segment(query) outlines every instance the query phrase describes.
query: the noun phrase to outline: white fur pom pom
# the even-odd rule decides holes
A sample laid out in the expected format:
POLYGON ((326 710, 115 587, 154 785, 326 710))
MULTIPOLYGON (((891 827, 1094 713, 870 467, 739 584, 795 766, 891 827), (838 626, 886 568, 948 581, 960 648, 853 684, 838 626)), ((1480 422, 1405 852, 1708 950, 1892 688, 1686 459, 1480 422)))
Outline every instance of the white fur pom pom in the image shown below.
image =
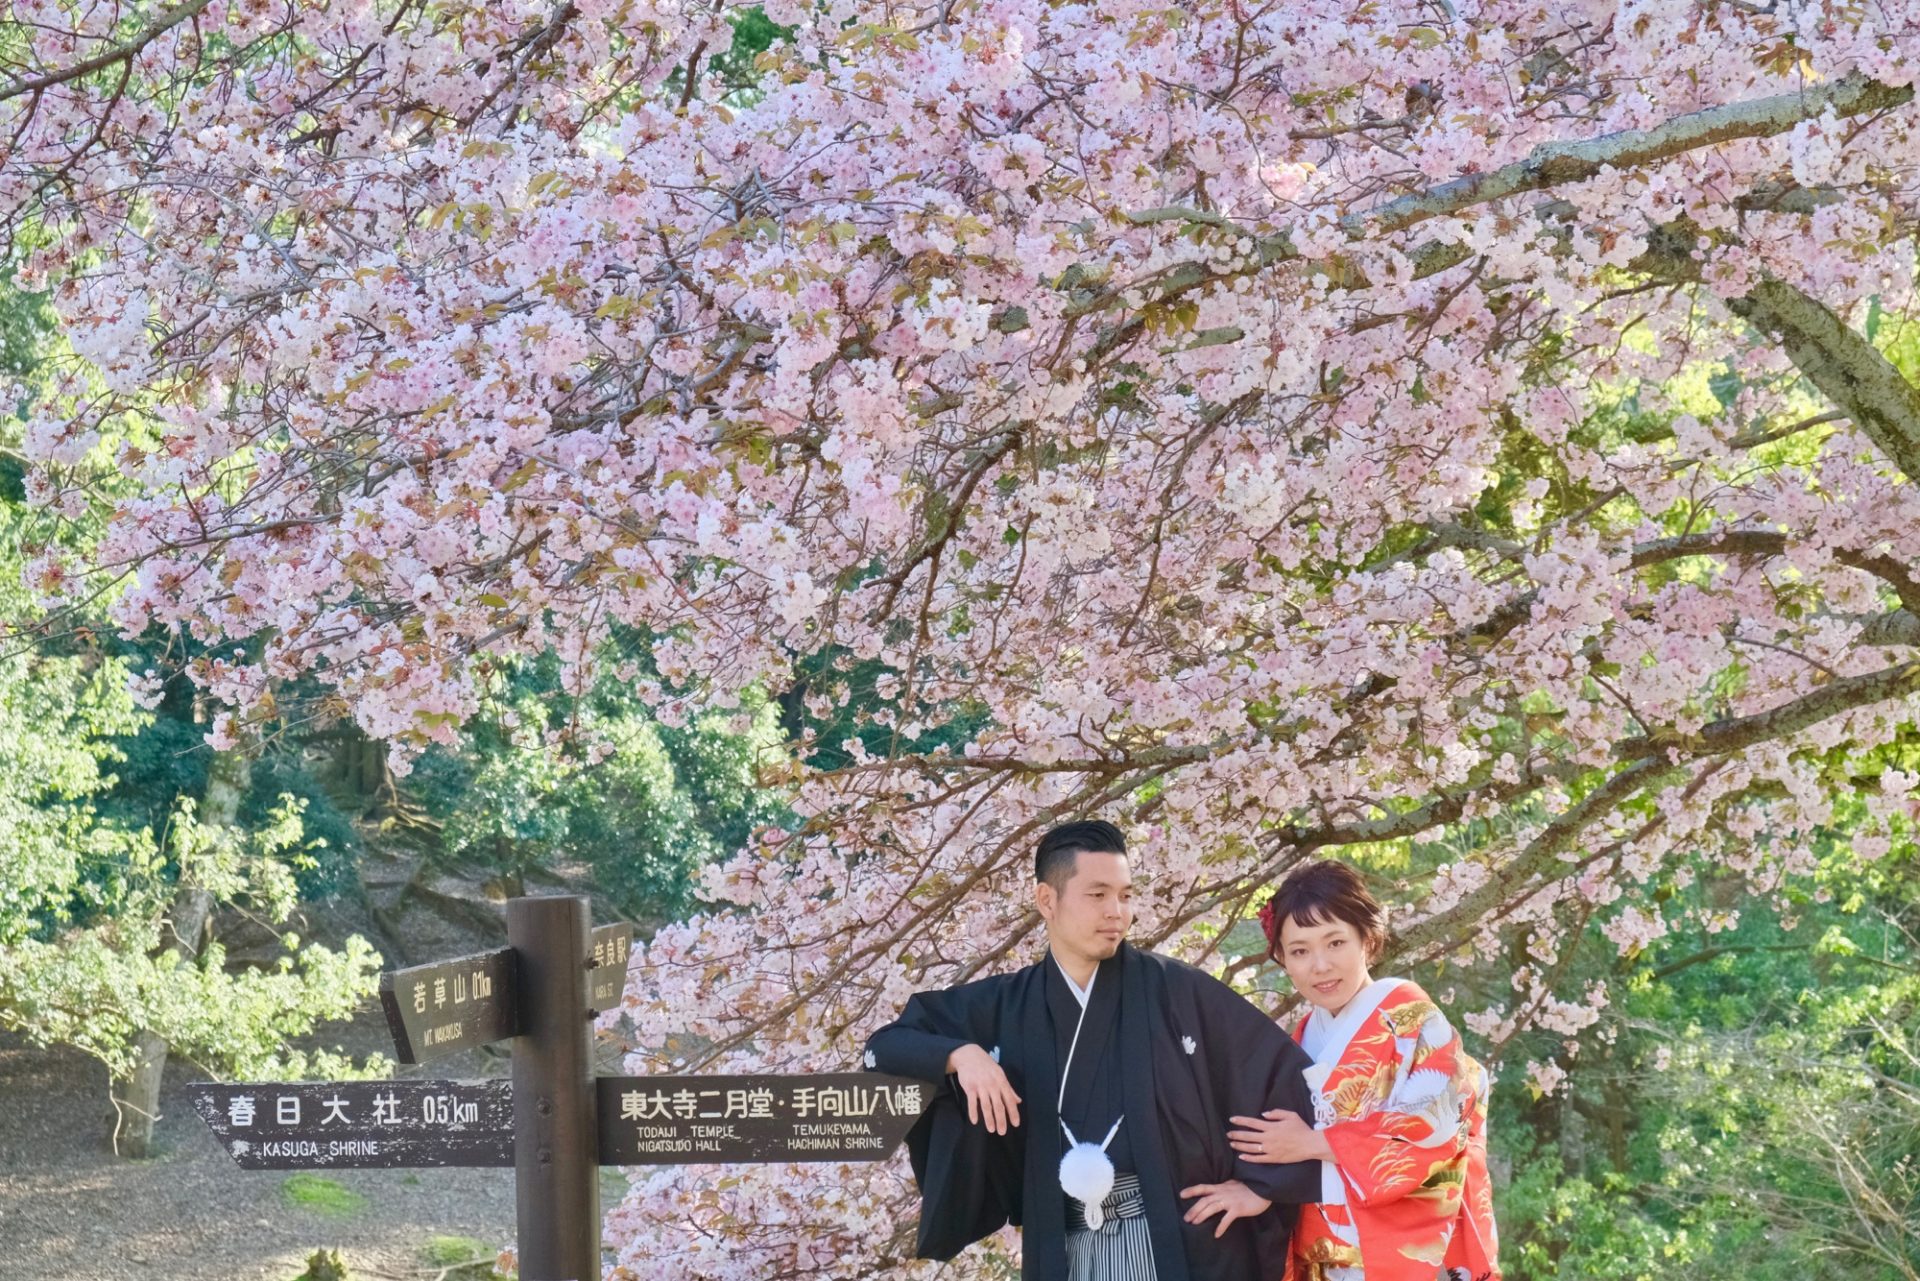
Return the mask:
POLYGON ((1113 1164, 1101 1147, 1090 1143, 1074 1143, 1061 1159, 1059 1175, 1063 1190, 1082 1204, 1084 1217, 1089 1228, 1098 1230, 1104 1221, 1101 1205, 1112 1190, 1115 1178, 1113 1164))

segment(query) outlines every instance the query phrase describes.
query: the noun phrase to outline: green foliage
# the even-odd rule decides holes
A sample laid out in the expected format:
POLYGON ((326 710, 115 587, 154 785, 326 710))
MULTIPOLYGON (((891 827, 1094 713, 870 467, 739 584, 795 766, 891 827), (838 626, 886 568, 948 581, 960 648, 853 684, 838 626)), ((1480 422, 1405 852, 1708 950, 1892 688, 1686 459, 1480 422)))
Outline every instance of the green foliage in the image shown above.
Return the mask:
POLYGON ((420 1250, 421 1259, 430 1267, 442 1269, 442 1281, 505 1281, 494 1266, 498 1253, 497 1249, 473 1238, 447 1235, 435 1235, 420 1250))
POLYGON ((1678 1274, 1696 1274, 1702 1259, 1701 1242, 1690 1234, 1694 1215, 1674 1226, 1649 1218, 1641 1201, 1630 1195, 1625 1181, 1615 1176, 1590 1177, 1567 1163, 1557 1150, 1534 1143, 1532 1133, 1523 1127, 1511 1141, 1501 1144, 1502 1154, 1513 1162, 1513 1180, 1496 1198, 1502 1238, 1501 1261, 1509 1276, 1520 1278, 1563 1278, 1605 1277, 1625 1281, 1655 1281, 1678 1274))
POLYGON ((209 1070, 238 1077, 380 1075, 388 1065, 378 1055, 361 1066, 338 1054, 293 1049, 290 1043, 322 1021, 344 1019, 375 990, 381 958, 357 935, 338 951, 283 935, 284 953, 269 967, 229 970, 223 946, 214 939, 191 961, 162 946, 184 889, 204 891, 214 903, 238 906, 264 922, 283 923, 297 904, 293 868, 302 834, 299 805, 289 799, 266 827, 253 831, 196 821, 192 802, 183 802, 163 847, 150 845, 143 834, 95 823, 88 828, 96 843, 113 842, 108 858, 54 863, 61 877, 38 884, 11 881, 8 888, 38 893, 39 911, 19 914, 9 930, 13 944, 0 953, 0 1021, 39 1043, 68 1043, 100 1059, 116 1077, 131 1069, 138 1033, 152 1032, 209 1070), (91 898, 91 924, 61 926, 72 917, 65 903, 72 897, 91 898))
MULTIPOLYGON (((790 39, 795 29, 774 24, 758 6, 748 10, 727 15, 732 31, 728 49, 710 54, 701 70, 701 76, 715 79, 725 86, 721 101, 733 106, 751 105, 763 96, 755 63, 757 58, 777 41, 790 39)), ((668 98, 677 99, 685 93, 686 70, 681 67, 670 76, 662 90, 668 98)))
POLYGON ((288 1206, 311 1211, 332 1218, 349 1218, 365 1209, 367 1202, 363 1195, 327 1177, 304 1172, 288 1176, 281 1187, 282 1198, 288 1206))
POLYGON ((362 852, 360 835, 329 791, 320 783, 297 750, 284 744, 270 744, 253 764, 252 785, 237 815, 242 826, 255 830, 269 823, 276 809, 290 799, 302 808, 305 851, 294 869, 299 898, 304 901, 328 898, 348 892, 355 882, 355 865, 362 852))
MULTIPOLYGON (((39 364, 49 336, 54 328, 54 319, 45 293, 30 293, 17 289, 12 269, 0 270, 0 377, 17 378, 30 374, 39 364)), ((1 495, 12 500, 12 494, 1 495)))
POLYGON ((350 1281, 350 1273, 339 1250, 316 1250, 308 1259, 305 1270, 291 1281, 350 1281))
MULTIPOLYGON (((99 796, 96 809, 108 822, 145 829, 158 841, 183 797, 199 797, 206 788, 210 753, 205 743, 206 726, 180 665, 198 653, 199 646, 181 637, 165 648, 142 640, 113 639, 110 650, 124 671, 160 673, 165 679, 163 695, 152 713, 109 738, 116 760, 113 781, 99 796)), ((330 898, 352 887, 354 862, 361 855, 360 835, 308 762, 301 744, 283 735, 260 744, 238 820, 251 829, 267 824, 285 796, 303 802, 307 852, 297 872, 302 899, 330 898)), ((288 704, 299 706, 309 690, 288 690, 288 704)))
POLYGON ((0 746, 10 766, 0 777, 0 821, 8 835, 9 853, 0 887, 0 947, 46 937, 79 910, 103 903, 116 895, 114 864, 147 856, 149 852, 133 835, 94 823, 89 799, 106 784, 105 769, 114 755, 106 737, 132 726, 135 712, 120 686, 124 676, 115 665, 16 653, 0 659, 0 746))
MULTIPOLYGON (((1785 920, 1762 912, 1717 935, 1679 934, 1642 954, 1620 957, 1596 940, 1565 973, 1563 990, 1605 975, 1616 993, 1602 1035, 1573 1060, 1560 1092, 1536 1099, 1516 1080, 1496 1091, 1491 1149, 1512 1178, 1499 1197, 1504 1262, 1515 1281, 1599 1276, 1649 1279, 1678 1273, 1762 1281, 1912 1281, 1920 1272, 1920 905, 1920 862, 1909 842, 1865 871, 1847 855, 1849 821, 1828 836, 1829 858, 1785 920)), ((1558 1052, 1555 1040, 1536 1032, 1505 1051, 1509 1063, 1558 1052)), ((1671 911, 1690 897, 1669 886, 1655 892, 1671 911)))
POLYGON ((975 735, 990 719, 986 709, 976 705, 947 706, 909 737, 901 732, 903 683, 898 672, 877 660, 859 660, 843 649, 831 648, 805 657, 797 666, 794 687, 780 699, 782 727, 790 740, 812 744, 806 764, 821 771, 842 768, 855 759, 847 744, 856 740, 870 757, 884 757, 905 751, 926 752, 945 748, 956 749, 975 735), (809 705, 816 694, 832 707, 825 713, 809 705))
POLYGON ((683 728, 662 724, 627 686, 609 676, 584 698, 569 697, 560 688, 557 665, 550 661, 515 669, 490 714, 468 726, 457 749, 428 752, 409 783, 443 827, 442 856, 514 876, 567 864, 586 871, 602 905, 623 916, 644 921, 670 920, 692 907, 700 868, 746 844, 755 829, 783 817, 778 796, 758 783, 758 767, 779 754, 778 712, 765 700, 755 700, 730 714, 712 713, 683 728), (555 747, 547 735, 573 730, 569 744, 555 747))
POLYGON ((437 1235, 430 1238, 420 1250, 423 1261, 432 1265, 442 1267, 455 1266, 484 1256, 491 1258, 495 1252, 484 1243, 472 1238, 446 1235, 437 1235))
MULTIPOLYGON (((206 789, 209 755, 204 740, 205 726, 196 725, 189 714, 172 716, 164 707, 160 714, 140 717, 133 726, 116 734, 112 740, 117 766, 112 786, 100 797, 99 808, 104 819, 129 827, 144 829, 159 840, 181 796, 200 796, 206 789)), ((132 665, 123 659, 118 663, 123 669, 132 665)))

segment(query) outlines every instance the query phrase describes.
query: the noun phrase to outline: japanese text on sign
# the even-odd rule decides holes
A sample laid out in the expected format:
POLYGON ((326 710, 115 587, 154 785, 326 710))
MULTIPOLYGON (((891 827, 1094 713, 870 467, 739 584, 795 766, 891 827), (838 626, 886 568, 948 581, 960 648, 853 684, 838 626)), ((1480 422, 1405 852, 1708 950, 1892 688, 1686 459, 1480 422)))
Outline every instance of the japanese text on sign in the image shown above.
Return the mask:
POLYGON ((606 1078, 599 1080, 601 1162, 634 1164, 878 1159, 893 1149, 926 1108, 932 1087, 918 1080, 867 1073, 806 1076, 606 1078))
POLYGON ((281 1168, 510 1165, 511 1161, 511 1090, 505 1080, 300 1083, 245 1085, 197 1083, 191 1087, 196 1109, 243 1168, 281 1168))

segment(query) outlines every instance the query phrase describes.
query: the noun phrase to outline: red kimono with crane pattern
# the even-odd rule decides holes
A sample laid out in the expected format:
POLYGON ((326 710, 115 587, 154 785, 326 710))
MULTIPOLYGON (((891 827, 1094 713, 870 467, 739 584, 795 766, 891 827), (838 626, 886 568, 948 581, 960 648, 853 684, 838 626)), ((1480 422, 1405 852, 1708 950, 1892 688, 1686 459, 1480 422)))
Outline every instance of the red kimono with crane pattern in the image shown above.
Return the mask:
POLYGON ((1434 1002, 1416 983, 1382 979, 1354 999, 1370 1003, 1343 1026, 1316 1008, 1298 1022, 1293 1034, 1317 1060, 1307 1077, 1315 1087, 1316 1123, 1337 1160, 1323 1164, 1323 1200, 1303 1207, 1285 1276, 1292 1281, 1498 1281, 1497 1246, 1486 1154, 1486 1075, 1434 1002))

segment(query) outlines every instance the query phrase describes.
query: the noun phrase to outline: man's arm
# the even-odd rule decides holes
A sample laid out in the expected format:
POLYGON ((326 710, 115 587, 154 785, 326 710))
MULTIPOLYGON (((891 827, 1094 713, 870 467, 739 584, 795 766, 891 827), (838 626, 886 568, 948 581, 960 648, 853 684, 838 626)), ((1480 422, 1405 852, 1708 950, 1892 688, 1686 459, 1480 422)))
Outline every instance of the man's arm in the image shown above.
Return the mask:
MULTIPOLYGON (((1259 1116, 1269 1109, 1286 1108, 1310 1120, 1314 1112, 1311 1093, 1303 1074, 1312 1061, 1287 1032, 1244 997, 1226 985, 1198 971, 1190 971, 1199 987, 1193 995, 1213 1044, 1236 1047, 1234 1054, 1213 1056, 1208 1060, 1215 1077, 1215 1098, 1226 1106, 1226 1116, 1221 1118, 1223 1138, 1234 1115, 1259 1116)), ((1232 1176, 1269 1201, 1294 1205, 1318 1202, 1321 1192, 1321 1162, 1313 1160, 1279 1164, 1254 1164, 1235 1154, 1232 1176)))
POLYGON ((870 1036, 866 1046, 866 1065, 871 1070, 941 1082, 948 1075, 950 1059, 954 1052, 970 1044, 967 1039, 948 1034, 955 1025, 939 1019, 936 1004, 928 999, 945 993, 929 993, 912 996, 898 1020, 879 1029, 870 1036))
POLYGON ((1005 1134, 1020 1124, 1019 1107, 1021 1100, 997 1061, 978 1044, 953 1034, 967 1029, 968 1021, 961 1017, 954 991, 917 994, 910 999, 899 1020, 876 1031, 867 1042, 866 1063, 869 1069, 939 1082, 951 1076, 954 1084, 966 1100, 969 1123, 984 1123, 993 1134, 1005 1134))
MULTIPOLYGON (((1253 1164, 1237 1154, 1234 1161, 1235 1176, 1263 1197, 1273 1202, 1297 1205, 1318 1202, 1321 1196, 1321 1161, 1311 1160, 1279 1164, 1253 1164)), ((1284 1041, 1275 1054, 1276 1061, 1266 1075, 1262 1088, 1266 1101, 1254 1116, 1274 1107, 1295 1112, 1310 1123, 1314 1112, 1312 1095, 1302 1072, 1312 1061, 1285 1032, 1270 1024, 1284 1041)))

